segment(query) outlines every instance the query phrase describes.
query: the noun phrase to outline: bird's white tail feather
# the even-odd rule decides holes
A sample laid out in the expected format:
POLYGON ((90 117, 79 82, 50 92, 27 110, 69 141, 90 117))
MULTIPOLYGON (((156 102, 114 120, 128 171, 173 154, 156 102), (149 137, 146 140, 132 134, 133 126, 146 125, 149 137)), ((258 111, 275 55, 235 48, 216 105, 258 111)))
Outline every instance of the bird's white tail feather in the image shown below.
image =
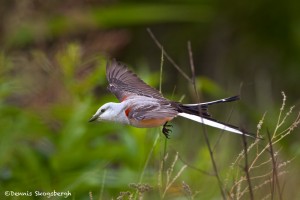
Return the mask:
POLYGON ((217 128, 223 130, 239 134, 243 135, 242 134, 244 133, 239 130, 225 125, 212 120, 207 119, 202 117, 189 114, 185 113, 179 113, 178 116, 180 116, 197 122, 217 128))

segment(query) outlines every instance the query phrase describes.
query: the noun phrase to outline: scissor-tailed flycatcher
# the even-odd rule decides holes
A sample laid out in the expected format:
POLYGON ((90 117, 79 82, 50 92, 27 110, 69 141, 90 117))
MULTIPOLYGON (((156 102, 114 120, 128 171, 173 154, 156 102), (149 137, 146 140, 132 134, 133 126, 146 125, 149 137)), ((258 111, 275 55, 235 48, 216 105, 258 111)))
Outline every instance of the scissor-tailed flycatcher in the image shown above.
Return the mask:
POLYGON ((167 138, 170 131, 167 127, 168 127, 167 123, 177 116, 179 116, 220 129, 239 134, 245 134, 248 136, 252 136, 235 126, 219 122, 211 118, 208 112, 208 106, 214 104, 234 101, 239 100, 239 96, 235 96, 214 101, 195 104, 183 104, 169 100, 163 97, 161 93, 148 85, 139 78, 124 65, 114 60, 108 63, 106 69, 106 74, 109 84, 108 89, 119 99, 120 103, 115 103, 109 102, 100 107, 89 121, 111 121, 143 128, 155 127, 164 125, 162 131, 167 138))

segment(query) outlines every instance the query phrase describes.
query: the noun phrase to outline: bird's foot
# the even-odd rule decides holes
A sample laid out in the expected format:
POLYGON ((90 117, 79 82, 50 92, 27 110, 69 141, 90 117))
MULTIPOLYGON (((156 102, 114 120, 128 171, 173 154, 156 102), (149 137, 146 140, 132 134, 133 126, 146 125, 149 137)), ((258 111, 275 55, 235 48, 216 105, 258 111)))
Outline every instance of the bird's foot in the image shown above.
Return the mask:
POLYGON ((163 125, 162 132, 168 140, 169 138, 170 140, 169 133, 170 133, 173 131, 169 128, 173 126, 166 123, 169 123, 167 122, 163 125))

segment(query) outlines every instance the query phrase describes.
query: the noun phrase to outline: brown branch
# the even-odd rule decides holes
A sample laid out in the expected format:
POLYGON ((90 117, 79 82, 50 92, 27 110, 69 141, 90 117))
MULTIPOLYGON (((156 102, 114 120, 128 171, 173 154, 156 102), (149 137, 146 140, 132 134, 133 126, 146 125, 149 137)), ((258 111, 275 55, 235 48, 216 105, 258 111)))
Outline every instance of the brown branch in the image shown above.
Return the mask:
MULTIPOLYGON (((217 179, 219 188, 223 199, 226 199, 226 197, 222 182, 221 181, 218 171, 218 170, 214 157, 213 151, 210 144, 205 127, 203 123, 202 122, 202 127, 203 133, 205 140, 210 156, 213 167, 214 172, 217 179)), ((192 81, 195 92, 198 99, 199 101, 199 95, 197 91, 196 85, 194 79, 195 81, 195 71, 192 53, 192 50, 190 42, 188 42, 188 51, 189 55, 190 63, 192 74, 192 81)), ((199 105, 199 114, 201 113, 201 109, 199 105)))
POLYGON ((250 199, 252 200, 254 199, 253 192, 252 188, 250 175, 249 170, 248 158, 248 154, 247 149, 248 149, 247 145, 246 136, 243 132, 242 138, 243 140, 244 153, 245 163, 244 171, 245 170, 246 177, 249 189, 249 191, 250 199))
POLYGON ((273 177, 272 186, 272 191, 271 195, 273 196, 273 193, 275 189, 275 185, 276 185, 279 197, 280 200, 282 200, 282 192, 280 188, 280 185, 278 177, 277 166, 276 160, 274 154, 273 146, 270 134, 270 133, 267 129, 267 133, 269 144, 270 151, 269 149, 269 151, 271 156, 273 169, 273 174, 272 179, 273 177))
POLYGON ((171 64, 181 73, 183 77, 187 79, 189 82, 193 83, 193 82, 186 73, 181 70, 181 69, 175 62, 167 53, 164 49, 160 42, 159 42, 155 36, 152 32, 150 28, 147 28, 147 32, 148 32, 150 36, 158 47, 163 53, 164 55, 171 64))

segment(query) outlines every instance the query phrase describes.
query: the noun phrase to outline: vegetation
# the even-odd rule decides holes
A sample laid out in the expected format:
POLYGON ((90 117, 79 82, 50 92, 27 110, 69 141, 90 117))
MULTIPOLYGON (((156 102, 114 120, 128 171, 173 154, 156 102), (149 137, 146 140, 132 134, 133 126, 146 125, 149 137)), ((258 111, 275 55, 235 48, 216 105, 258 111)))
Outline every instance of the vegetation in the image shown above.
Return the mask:
POLYGON ((70 2, 10 1, 0 2, 1 18, 0 39, 0 199, 64 199, 50 192, 70 192, 68 199, 298 199, 300 194, 296 187, 300 184, 299 164, 299 108, 290 105, 297 104, 299 64, 298 49, 300 38, 296 24, 299 17, 297 2, 275 3, 270 4, 256 1, 251 3, 224 2, 184 1, 157 3, 123 1, 119 2, 74 1, 70 2), (187 102, 207 101, 241 93, 241 102, 213 106, 210 110, 214 117, 226 122, 238 125, 264 138, 263 140, 247 138, 213 129, 179 118, 173 121, 171 139, 166 139, 159 128, 143 129, 109 123, 88 123, 89 119, 102 103, 117 99, 106 90, 105 64, 112 56, 126 63, 149 84, 160 89, 165 96, 173 100, 187 102), (43 196, 37 196, 36 192, 40 192, 43 196))

